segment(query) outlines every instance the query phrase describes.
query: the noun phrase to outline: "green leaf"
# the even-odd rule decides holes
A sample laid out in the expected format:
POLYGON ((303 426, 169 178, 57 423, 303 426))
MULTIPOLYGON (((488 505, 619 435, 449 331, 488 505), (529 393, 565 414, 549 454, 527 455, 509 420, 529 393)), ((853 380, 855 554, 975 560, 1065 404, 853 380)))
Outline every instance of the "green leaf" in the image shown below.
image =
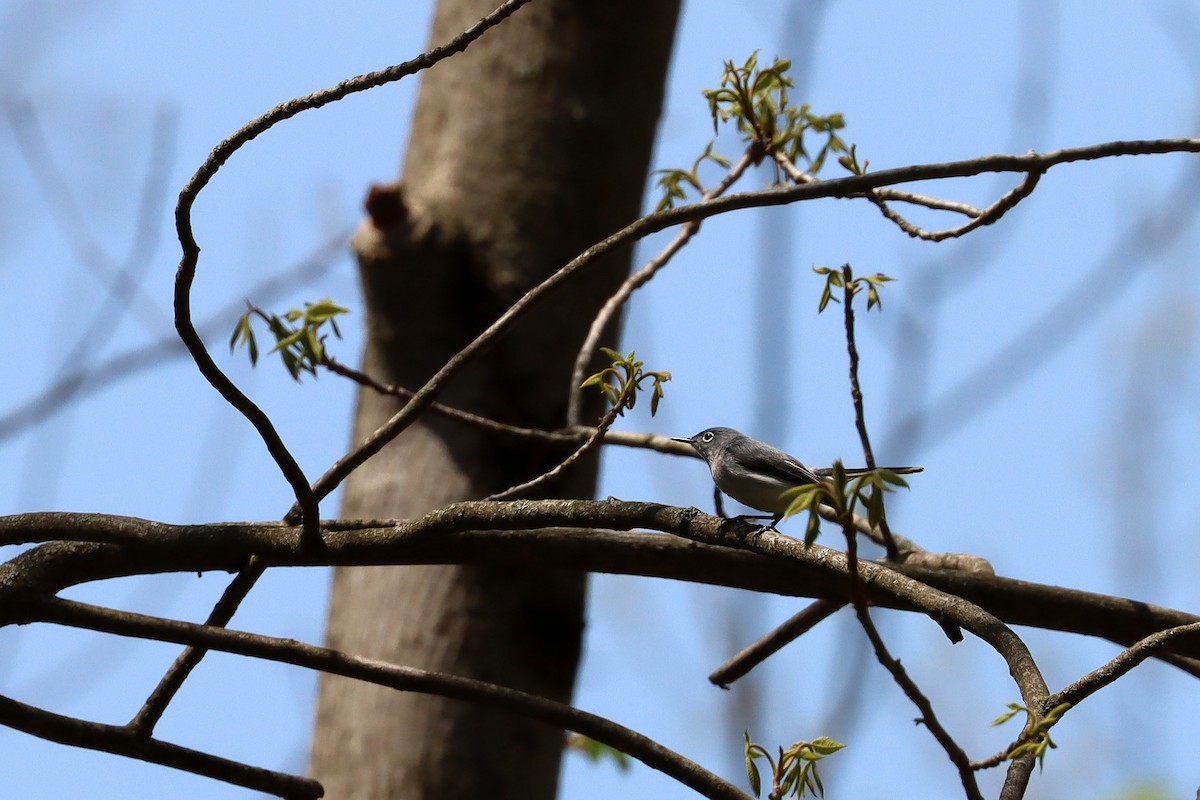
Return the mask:
POLYGON ((885 517, 885 512, 882 491, 871 491, 867 497, 868 519, 872 528, 879 528, 885 517))
POLYGON ((906 480, 891 470, 884 468, 878 468, 874 471, 882 481, 894 486, 906 488, 910 488, 906 480))
POLYGON ((810 514, 806 527, 804 539, 805 546, 809 547, 815 542, 819 535, 820 531, 820 518, 815 509, 810 514))
POLYGON ((755 797, 761 796, 761 776, 757 765, 751 757, 747 755, 745 763, 749 782, 755 797))
POLYGON ((824 787, 819 775, 819 771, 814 763, 808 775, 811 780, 811 786, 813 793, 820 797, 824 797, 824 787))
POLYGON ((800 776, 796 770, 790 769, 779 783, 779 789, 776 795, 784 797, 793 792, 793 788, 800 776))
POLYGON ((1028 710, 1024 706, 1017 703, 1010 702, 1005 705, 1009 710, 1002 714, 992 721, 991 726, 998 726, 1007 722, 1020 712, 1028 710))
POLYGON ((817 738, 810 743, 811 748, 823 756, 830 755, 846 747, 846 745, 831 738, 826 736, 822 736, 817 738))
POLYGON ((338 305, 328 298, 325 298, 315 303, 308 304, 305 311, 305 318, 310 322, 318 324, 334 319, 337 316, 350 313, 348 309, 338 305))
POLYGON ((1072 707, 1072 703, 1062 703, 1047 713, 1043 719, 1043 723, 1047 729, 1059 721, 1065 712, 1072 707))
POLYGON ((744 744, 745 762, 748 778, 754 793, 757 798, 761 793, 761 777, 757 766, 754 762, 755 757, 754 750, 755 746, 752 742, 747 729, 744 729, 744 744))

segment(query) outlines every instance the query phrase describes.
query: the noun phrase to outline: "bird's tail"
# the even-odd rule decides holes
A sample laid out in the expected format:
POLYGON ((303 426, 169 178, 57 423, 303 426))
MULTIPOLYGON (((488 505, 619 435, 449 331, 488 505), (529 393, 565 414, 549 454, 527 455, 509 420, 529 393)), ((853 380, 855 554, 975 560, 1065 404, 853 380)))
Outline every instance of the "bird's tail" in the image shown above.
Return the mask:
MULTIPOLYGON (((903 467, 878 467, 875 469, 884 469, 897 474, 910 474, 922 472, 924 468, 915 466, 905 466, 903 467)), ((864 467, 858 467, 856 468, 845 468, 846 474, 850 476, 856 476, 872 471, 864 467)), ((830 477, 833 471, 832 468, 818 468, 811 470, 818 476, 824 478, 830 477)))

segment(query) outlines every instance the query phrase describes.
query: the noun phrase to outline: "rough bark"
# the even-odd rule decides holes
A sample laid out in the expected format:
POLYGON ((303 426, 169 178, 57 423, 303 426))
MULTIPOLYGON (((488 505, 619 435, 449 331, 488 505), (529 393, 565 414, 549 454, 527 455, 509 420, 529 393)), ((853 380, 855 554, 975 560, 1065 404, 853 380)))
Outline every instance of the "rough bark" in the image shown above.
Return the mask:
MULTIPOLYGON (((423 78, 401 182, 374 190, 356 243, 369 321, 364 369, 381 379, 415 387, 526 291, 584 248, 638 215, 678 8, 677 2, 536 0, 460 55, 436 66, 423 78)), ((586 580, 583 574, 459 566, 338 569, 335 576, 326 638, 332 647, 399 663, 479 678, 569 701, 580 650, 586 580)), ((322 681, 309 770, 334 798, 550 798, 556 791, 564 734, 511 716, 425 696, 400 694, 326 675, 322 681)), ((536 475, 564 454, 431 418, 408 430, 347 481, 341 514, 351 518, 408 517, 456 500, 478 498, 536 475)), ((455 380, 441 400, 514 423, 551 427, 563 424, 571 362, 593 313, 629 269, 627 252, 565 288, 455 380)), ((494 7, 495 0, 443 0, 437 8, 431 42, 445 41, 494 7)), ((360 397, 354 435, 359 441, 395 412, 398 402, 365 391, 360 397)), ((594 490, 595 462, 574 469, 547 496, 586 497, 594 490)))

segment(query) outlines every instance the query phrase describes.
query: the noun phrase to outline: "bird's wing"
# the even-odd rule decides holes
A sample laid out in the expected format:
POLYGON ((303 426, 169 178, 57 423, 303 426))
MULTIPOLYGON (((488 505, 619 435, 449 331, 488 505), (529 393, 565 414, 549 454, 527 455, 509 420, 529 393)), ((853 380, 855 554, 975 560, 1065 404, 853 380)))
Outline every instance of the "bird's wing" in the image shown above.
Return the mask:
POLYGON ((769 476, 778 480, 782 483, 797 484, 815 483, 821 481, 820 477, 793 457, 782 451, 772 448, 764 447, 758 452, 731 454, 736 462, 751 473, 769 476))

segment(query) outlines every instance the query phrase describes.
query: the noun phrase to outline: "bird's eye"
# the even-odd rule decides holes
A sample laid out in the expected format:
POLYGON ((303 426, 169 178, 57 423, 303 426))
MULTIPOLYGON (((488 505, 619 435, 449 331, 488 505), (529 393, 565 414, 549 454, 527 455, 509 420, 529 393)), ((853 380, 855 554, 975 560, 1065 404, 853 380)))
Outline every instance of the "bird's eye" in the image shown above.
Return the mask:
POLYGON ((711 432, 706 432, 701 436, 701 440, 706 443, 712 442, 714 438, 714 434, 710 431, 711 432))

